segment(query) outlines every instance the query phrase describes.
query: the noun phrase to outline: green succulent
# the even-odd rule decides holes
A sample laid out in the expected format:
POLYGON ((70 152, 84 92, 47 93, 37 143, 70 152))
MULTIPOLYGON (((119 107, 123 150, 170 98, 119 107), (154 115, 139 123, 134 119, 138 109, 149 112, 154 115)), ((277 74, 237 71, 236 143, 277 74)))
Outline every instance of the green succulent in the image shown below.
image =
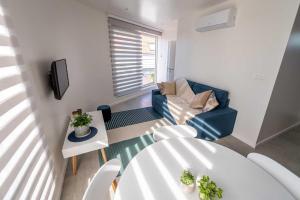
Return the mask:
POLYGON ((71 126, 76 127, 86 126, 90 124, 92 121, 92 116, 87 114, 88 113, 83 113, 85 114, 81 114, 74 117, 71 123, 71 126))
POLYGON ((188 185, 190 185, 194 183, 195 179, 191 172, 187 170, 184 170, 181 176, 180 180, 183 184, 188 185))
POLYGON ((223 190, 222 189, 217 187, 216 183, 210 180, 209 176, 203 176, 198 182, 199 185, 198 186, 200 198, 202 200, 214 200, 221 199, 222 197, 223 190))

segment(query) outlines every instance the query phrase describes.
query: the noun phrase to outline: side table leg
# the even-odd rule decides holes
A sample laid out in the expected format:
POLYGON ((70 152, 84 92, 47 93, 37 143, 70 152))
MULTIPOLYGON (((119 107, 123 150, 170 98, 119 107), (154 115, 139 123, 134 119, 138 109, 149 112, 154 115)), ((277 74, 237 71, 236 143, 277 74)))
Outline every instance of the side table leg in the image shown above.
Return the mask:
POLYGON ((107 162, 107 158, 106 153, 104 148, 102 148, 101 151, 101 153, 104 163, 107 162))
POLYGON ((72 172, 74 176, 77 174, 77 163, 78 159, 77 156, 73 156, 71 159, 72 163, 72 172))

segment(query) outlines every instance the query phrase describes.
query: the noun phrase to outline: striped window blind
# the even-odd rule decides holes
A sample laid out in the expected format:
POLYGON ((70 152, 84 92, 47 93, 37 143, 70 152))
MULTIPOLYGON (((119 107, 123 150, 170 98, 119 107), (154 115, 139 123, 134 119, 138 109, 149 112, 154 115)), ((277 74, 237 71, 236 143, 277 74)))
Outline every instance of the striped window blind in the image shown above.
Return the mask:
POLYGON ((112 73, 114 94, 116 96, 121 96, 129 94, 137 91, 141 89, 146 81, 144 79, 145 75, 144 73, 146 68, 149 67, 155 69, 156 65, 156 47, 151 51, 147 50, 145 43, 150 44, 157 45, 157 36, 161 36, 161 32, 140 26, 123 21, 115 18, 110 17, 108 18, 109 30, 110 47, 111 55, 112 73))
POLYGON ((25 82, 22 76, 25 67, 20 66, 17 58, 20 54, 16 53, 16 48, 11 41, 16 41, 15 36, 11 34, 5 22, 6 15, 1 8, 0 15, 0 171, 0 199, 6 200, 17 199, 53 199, 55 192, 55 175, 53 165, 48 152, 48 147, 44 141, 43 136, 35 119, 35 115, 31 107, 31 100, 28 96, 26 90, 25 82))

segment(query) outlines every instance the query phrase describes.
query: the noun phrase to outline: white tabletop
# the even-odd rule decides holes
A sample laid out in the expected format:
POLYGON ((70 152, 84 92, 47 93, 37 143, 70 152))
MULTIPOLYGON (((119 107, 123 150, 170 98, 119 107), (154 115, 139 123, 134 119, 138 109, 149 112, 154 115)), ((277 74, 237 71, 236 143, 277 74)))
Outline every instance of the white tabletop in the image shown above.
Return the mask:
POLYGON ((162 126, 158 128, 156 128, 153 132, 153 137, 155 141, 159 141, 159 140, 172 138, 185 137, 189 137, 193 138, 197 136, 197 130, 191 126, 187 125, 171 125, 169 126, 162 126))
POLYGON ((104 148, 108 146, 108 141, 107 134, 103 118, 102 113, 101 111, 95 111, 93 112, 87 112, 92 116, 93 120, 91 126, 92 126, 98 129, 98 130, 97 134, 93 137, 85 141, 79 142, 72 142, 68 140, 68 135, 75 129, 69 125, 65 139, 62 151, 63 157, 66 158, 78 155, 92 151, 104 148))
POLYGON ((114 200, 150 199, 165 200, 199 200, 198 192, 197 188, 193 193, 187 194, 181 190, 179 178, 183 170, 189 168, 197 176, 208 175, 217 185, 223 189, 223 196, 222 200, 264 200, 268 199, 277 200, 289 200, 294 199, 286 189, 269 174, 246 158, 235 152, 223 146, 210 142, 198 139, 190 138, 180 138, 174 139, 163 140, 147 147, 131 160, 120 179, 115 196, 114 200))

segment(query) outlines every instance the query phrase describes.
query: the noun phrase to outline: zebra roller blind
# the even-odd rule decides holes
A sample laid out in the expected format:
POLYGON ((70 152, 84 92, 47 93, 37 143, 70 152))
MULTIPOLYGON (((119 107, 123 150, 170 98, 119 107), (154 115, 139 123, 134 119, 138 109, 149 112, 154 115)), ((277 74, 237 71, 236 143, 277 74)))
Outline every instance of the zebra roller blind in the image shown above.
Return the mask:
POLYGON ((143 48, 145 47, 145 38, 161 36, 161 32, 140 26, 123 21, 115 18, 110 17, 108 18, 109 30, 110 47, 111 55, 112 73, 114 94, 116 96, 121 96, 126 95, 139 90, 143 87, 143 68, 150 63, 155 66, 156 62, 152 63, 155 58, 156 51, 152 52, 153 55, 149 55, 145 56, 143 52, 143 48))

